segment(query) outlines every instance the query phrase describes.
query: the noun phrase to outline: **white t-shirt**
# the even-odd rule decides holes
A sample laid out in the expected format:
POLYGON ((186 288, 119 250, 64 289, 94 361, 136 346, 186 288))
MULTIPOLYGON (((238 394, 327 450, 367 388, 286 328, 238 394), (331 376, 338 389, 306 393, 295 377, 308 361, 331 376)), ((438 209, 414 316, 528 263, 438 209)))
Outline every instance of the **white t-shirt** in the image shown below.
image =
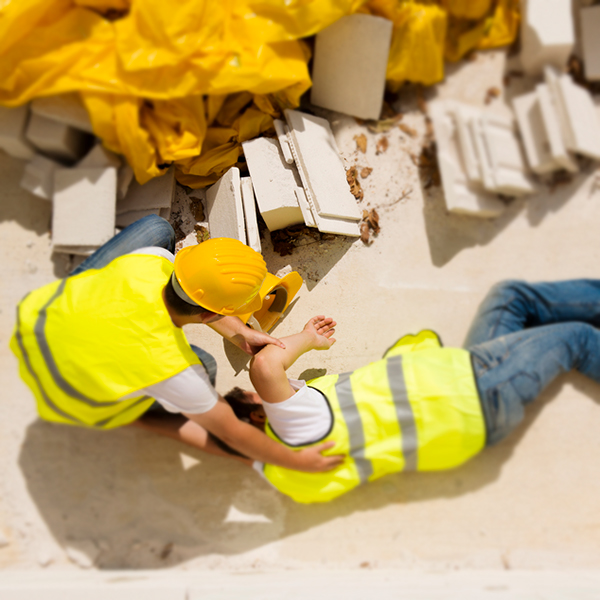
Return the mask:
MULTIPOLYGON (((123 400, 142 395, 148 395, 155 399, 169 412, 176 413, 203 414, 215 406, 218 399, 218 393, 210 382, 207 372, 201 364, 189 366, 181 372, 167 379, 132 393, 124 397, 123 400)), ((162 256, 174 263, 174 255, 166 249, 155 247, 145 247, 136 250, 130 254, 146 254, 162 256)))

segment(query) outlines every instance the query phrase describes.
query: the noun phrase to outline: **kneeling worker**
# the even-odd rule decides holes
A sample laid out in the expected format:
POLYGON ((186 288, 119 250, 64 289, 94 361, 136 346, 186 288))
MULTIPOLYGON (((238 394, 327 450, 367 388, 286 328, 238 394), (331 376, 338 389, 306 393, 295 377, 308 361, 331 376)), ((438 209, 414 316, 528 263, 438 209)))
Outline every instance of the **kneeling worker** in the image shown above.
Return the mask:
POLYGON ((46 420, 66 424, 107 429, 134 423, 220 454, 207 431, 249 457, 291 469, 319 471, 339 465, 340 456, 324 456, 320 453, 333 444, 326 444, 296 452, 282 446, 254 428, 238 420, 213 387, 216 369, 213 357, 188 343, 181 327, 189 323, 206 324, 251 355, 268 343, 284 347, 279 340, 246 327, 237 316, 260 308, 257 294, 266 275, 266 265, 261 255, 240 242, 224 237, 181 250, 174 258, 174 234, 171 225, 153 214, 129 226, 80 265, 70 276, 29 293, 18 306, 16 329, 10 345, 20 362, 20 373, 35 395, 40 416, 46 420), (169 418, 140 418, 152 408, 156 399, 169 412, 185 414, 175 426, 169 418))

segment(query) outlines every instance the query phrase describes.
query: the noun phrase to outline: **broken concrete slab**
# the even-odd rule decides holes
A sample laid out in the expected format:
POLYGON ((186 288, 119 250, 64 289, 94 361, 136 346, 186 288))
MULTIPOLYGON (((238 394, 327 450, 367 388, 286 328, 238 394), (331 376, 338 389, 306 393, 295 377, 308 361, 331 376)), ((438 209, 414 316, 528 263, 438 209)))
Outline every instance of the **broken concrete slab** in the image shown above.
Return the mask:
POLYGON ((52 223, 52 245, 58 247, 80 246, 99 247, 113 237, 115 232, 116 176, 116 168, 86 168, 56 169, 55 174, 52 223))
POLYGON ((346 172, 328 121, 324 119, 298 111, 286 109, 285 114, 290 130, 291 149, 307 196, 312 201, 319 217, 360 221, 361 215, 356 200, 350 191, 346 178, 346 172))
POLYGON ((393 25, 389 19, 365 14, 353 14, 341 18, 317 34, 313 58, 311 98, 311 104, 364 119, 379 119, 383 102, 386 72, 393 25))
POLYGON ((257 219, 254 192, 251 177, 241 177, 241 190, 243 207, 246 229, 247 245, 256 251, 260 253, 261 249, 260 237, 257 219))
POLYGON ((124 228, 130 225, 140 219, 149 215, 156 215, 163 216, 159 213, 162 209, 146 209, 148 210, 131 211, 123 213, 116 215, 115 223, 117 227, 124 228))
POLYGON ((600 5, 583 7, 580 12, 582 53, 585 76, 588 81, 600 81, 600 5))
POLYGON ((117 202, 117 214, 134 211, 153 209, 167 208, 171 206, 175 191, 176 184, 174 176, 174 170, 171 166, 164 175, 154 178, 141 186, 136 180, 132 181, 124 198, 117 202))
POLYGON ((93 142, 93 136, 60 122, 51 120, 32 112, 26 130, 26 137, 32 144, 42 152, 56 159, 72 163, 84 156, 93 142))
POLYGON ((63 168, 61 164, 41 155, 36 155, 30 162, 26 164, 23 177, 20 184, 22 187, 38 197, 48 200, 52 200, 54 185, 54 176, 56 169, 63 168))
POLYGON ((226 237, 241 240, 245 245, 246 239, 240 177, 240 173, 238 167, 232 167, 213 185, 206 190, 207 217, 211 238, 226 237))
POLYGON ((88 133, 93 134, 92 124, 86 108, 78 93, 74 92, 70 93, 34 99, 31 103, 31 108, 32 112, 45 118, 65 124, 88 133))
POLYGON ((13 108, 0 106, 0 148, 10 155, 16 158, 30 160, 34 158, 35 154, 35 149, 32 144, 28 141, 25 134, 29 118, 29 109, 28 104, 13 108))
POLYGON ((295 166, 286 162, 279 144, 276 140, 269 138, 256 138, 242 144, 249 171, 253 185, 259 210, 269 230, 273 231, 304 222, 304 218, 296 197, 294 190, 301 185, 295 166))
POLYGON ((114 167, 118 169, 122 166, 122 161, 118 155, 104 148, 101 142, 97 142, 91 149, 76 165, 78 168, 95 168, 114 167))
POLYGON ((565 66, 574 46, 575 40, 571 0, 527 0, 521 23, 521 60, 524 70, 529 74, 534 76, 541 75, 544 65, 552 65, 561 69, 565 66))

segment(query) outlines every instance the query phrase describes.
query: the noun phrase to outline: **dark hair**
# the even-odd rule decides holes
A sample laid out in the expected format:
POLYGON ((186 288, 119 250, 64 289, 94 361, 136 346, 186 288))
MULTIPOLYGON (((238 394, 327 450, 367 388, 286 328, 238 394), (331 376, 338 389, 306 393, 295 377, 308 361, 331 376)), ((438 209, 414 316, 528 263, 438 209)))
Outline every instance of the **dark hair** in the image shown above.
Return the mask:
POLYGON ((178 314, 182 316, 193 316, 208 312, 212 312, 201 306, 195 306, 190 304, 179 297, 174 290, 171 279, 170 277, 165 287, 165 294, 166 300, 170 307, 178 314))

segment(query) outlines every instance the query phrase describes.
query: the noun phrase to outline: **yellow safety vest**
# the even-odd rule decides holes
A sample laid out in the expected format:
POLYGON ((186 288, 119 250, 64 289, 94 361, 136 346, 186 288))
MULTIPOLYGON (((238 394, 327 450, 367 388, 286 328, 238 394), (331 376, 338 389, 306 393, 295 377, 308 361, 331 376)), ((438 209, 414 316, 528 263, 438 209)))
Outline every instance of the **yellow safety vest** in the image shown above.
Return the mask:
MULTIPOLYGON (((300 503, 327 502, 361 484, 378 479, 384 475, 404 471, 425 471, 447 469, 460 465, 479 452, 485 444, 485 424, 469 354, 466 350, 442 348, 436 334, 429 330, 403 337, 386 353, 383 359, 344 375, 328 375, 309 381, 308 385, 320 391, 328 401, 333 415, 332 430, 322 441, 335 440, 336 445, 328 454, 347 454, 344 464, 331 471, 322 473, 304 473, 270 465, 264 467, 264 475, 278 490, 300 503)), ((268 423, 265 432, 272 438, 282 443, 268 423)))
POLYGON ((69 424, 108 429, 133 422, 150 407, 154 400, 147 395, 121 400, 125 396, 171 377, 193 364, 202 364, 187 341, 182 329, 173 324, 162 298, 162 291, 173 270, 173 264, 164 257, 134 254, 119 257, 102 269, 85 271, 79 275, 56 281, 30 293, 18 306, 16 328, 10 344, 20 363, 20 373, 35 395, 39 414, 45 420, 69 424))

